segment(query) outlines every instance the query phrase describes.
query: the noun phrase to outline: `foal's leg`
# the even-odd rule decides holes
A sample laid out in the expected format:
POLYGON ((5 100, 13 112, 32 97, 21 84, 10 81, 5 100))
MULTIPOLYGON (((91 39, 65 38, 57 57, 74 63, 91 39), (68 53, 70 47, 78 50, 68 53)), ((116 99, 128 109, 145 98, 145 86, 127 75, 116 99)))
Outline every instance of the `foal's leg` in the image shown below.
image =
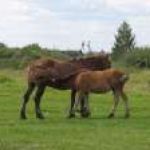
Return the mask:
POLYGON ((29 83, 28 86, 28 88, 23 97, 23 101, 20 112, 20 118, 22 119, 26 119, 26 105, 29 100, 29 98, 33 91, 35 87, 35 84, 33 83, 29 83))
POLYGON ((128 98, 126 94, 123 92, 122 91, 121 96, 124 102, 125 106, 125 118, 129 118, 130 116, 130 111, 128 102, 128 98))
POLYGON ((89 105, 88 93, 86 93, 83 98, 81 102, 81 110, 84 110, 82 111, 81 112, 81 116, 84 117, 89 117, 90 113, 91 115, 89 105))
POLYGON ((40 85, 40 87, 39 85, 35 95, 35 100, 34 98, 35 102, 35 105, 36 117, 40 119, 44 119, 44 117, 42 113, 40 108, 40 104, 41 98, 44 92, 46 86, 42 85, 40 85))
POLYGON ((114 102, 111 112, 108 116, 108 118, 110 118, 114 117, 115 113, 116 110, 119 102, 119 94, 116 92, 114 92, 114 102))
POLYGON ((84 95, 80 93, 79 97, 80 107, 80 113, 82 117, 85 117, 85 112, 86 108, 85 103, 85 99, 84 95))
POLYGON ((74 108, 75 102, 76 90, 72 90, 71 93, 71 104, 69 114, 69 118, 71 118, 75 117, 75 112, 74 108))

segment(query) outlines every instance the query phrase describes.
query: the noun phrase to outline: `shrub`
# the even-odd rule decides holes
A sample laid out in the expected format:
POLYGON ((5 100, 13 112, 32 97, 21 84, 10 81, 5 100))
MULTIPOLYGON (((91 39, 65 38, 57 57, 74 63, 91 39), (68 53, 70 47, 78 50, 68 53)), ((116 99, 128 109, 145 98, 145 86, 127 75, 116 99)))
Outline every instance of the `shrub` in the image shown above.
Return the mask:
POLYGON ((136 48, 130 53, 125 56, 124 59, 127 65, 136 66, 136 67, 145 68, 150 68, 150 48, 146 47, 144 48, 136 48))

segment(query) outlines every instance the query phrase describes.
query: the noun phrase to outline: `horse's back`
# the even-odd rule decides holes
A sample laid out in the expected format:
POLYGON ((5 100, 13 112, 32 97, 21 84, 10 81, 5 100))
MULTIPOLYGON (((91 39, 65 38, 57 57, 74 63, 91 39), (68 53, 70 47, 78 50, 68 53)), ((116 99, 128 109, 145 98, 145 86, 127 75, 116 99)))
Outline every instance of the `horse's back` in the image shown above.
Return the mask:
POLYGON ((40 59, 31 63, 28 67, 27 72, 28 80, 33 82, 43 78, 44 79, 48 81, 48 80, 52 80, 54 79, 60 81, 58 80, 62 80, 66 79, 71 76, 77 73, 79 69, 79 66, 78 66, 66 61, 59 61, 51 59, 40 59))

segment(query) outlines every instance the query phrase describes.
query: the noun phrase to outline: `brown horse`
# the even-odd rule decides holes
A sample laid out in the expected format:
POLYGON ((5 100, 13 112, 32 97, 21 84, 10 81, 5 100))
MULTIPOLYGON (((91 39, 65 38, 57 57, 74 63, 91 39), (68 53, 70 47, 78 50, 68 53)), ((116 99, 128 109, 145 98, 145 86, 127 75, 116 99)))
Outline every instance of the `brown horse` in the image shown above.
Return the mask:
POLYGON ((111 67, 111 63, 109 57, 110 56, 106 54, 104 55, 100 55, 76 60, 66 61, 66 62, 50 59, 40 59, 35 61, 30 65, 29 66, 27 70, 28 78, 28 88, 24 95, 23 100, 22 107, 21 105, 20 115, 22 119, 26 119, 26 105, 29 100, 30 95, 31 95, 35 88, 36 86, 37 88, 34 99, 35 101, 35 105, 36 117, 41 119, 44 118, 41 111, 40 106, 40 104, 41 98, 44 92, 46 87, 49 86, 55 88, 64 90, 67 89, 71 89, 71 100, 70 117, 74 117, 75 115, 73 111, 72 111, 75 101, 76 90, 75 87, 74 83, 76 75, 83 71, 88 70, 86 69, 93 70, 103 70, 111 67))
POLYGON ((87 117, 90 113, 88 103, 88 96, 90 92, 103 93, 110 91, 112 91, 114 96, 114 104, 112 108, 111 112, 109 115, 110 118, 114 116, 117 106, 119 102, 119 97, 121 96, 125 104, 126 111, 125 116, 126 118, 129 117, 129 110, 128 103, 128 99, 126 95, 123 90, 125 84, 128 79, 129 78, 127 74, 122 71, 115 69, 107 69, 103 71, 88 71, 80 73, 76 78, 75 85, 76 83, 76 89, 78 92, 78 97, 76 101, 76 110, 79 102, 81 103, 81 110, 84 110, 84 112, 80 114, 84 116, 82 117, 87 117), (84 104, 83 102, 84 100, 84 104))

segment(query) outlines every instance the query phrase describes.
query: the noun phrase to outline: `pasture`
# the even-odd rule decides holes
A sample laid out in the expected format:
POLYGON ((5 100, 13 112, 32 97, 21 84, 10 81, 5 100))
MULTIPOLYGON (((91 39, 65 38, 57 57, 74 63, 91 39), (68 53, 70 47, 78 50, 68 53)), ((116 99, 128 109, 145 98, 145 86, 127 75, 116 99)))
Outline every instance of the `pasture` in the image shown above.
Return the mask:
POLYGON ((78 116, 74 119, 69 119, 67 118, 70 100, 70 91, 59 91, 48 87, 42 101, 42 109, 45 116, 45 120, 39 120, 35 118, 34 108, 34 104, 33 100, 30 100, 27 107, 27 120, 20 120, 19 113, 21 98, 26 87, 24 74, 22 71, 6 70, 1 70, 0 73, 0 150, 86 150, 127 150, 149 150, 150 146, 150 70, 131 70, 130 79, 127 83, 125 90, 129 98, 129 102, 131 109, 131 117, 128 119, 124 119, 124 109, 122 101, 120 102, 115 119, 107 119, 107 116, 110 111, 112 104, 112 93, 102 95, 94 94, 90 95, 91 117, 87 119, 83 119, 78 116))

